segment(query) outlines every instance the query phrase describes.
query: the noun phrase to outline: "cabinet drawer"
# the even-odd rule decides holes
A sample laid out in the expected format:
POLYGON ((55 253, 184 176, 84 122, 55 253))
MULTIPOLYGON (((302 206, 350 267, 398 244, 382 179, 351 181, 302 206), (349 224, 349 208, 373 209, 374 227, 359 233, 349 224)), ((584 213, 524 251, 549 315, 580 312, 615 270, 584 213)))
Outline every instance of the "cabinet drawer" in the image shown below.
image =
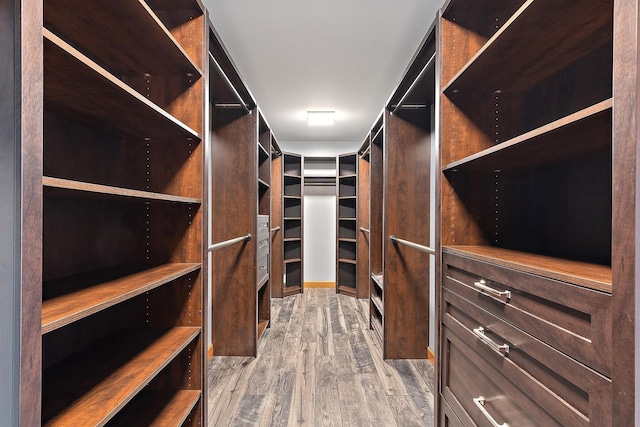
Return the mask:
MULTIPOLYGON (((446 400, 442 400, 441 403, 440 422, 437 424, 441 427, 464 427, 465 425, 459 420, 457 416, 452 409, 448 404, 446 400)), ((473 425, 472 421, 469 420, 467 425, 473 425)))
POLYGON ((257 254, 258 258, 259 258, 268 254, 269 254, 269 238, 267 237, 257 241, 257 254))
POLYGON ((268 274, 268 253, 257 258, 256 269, 256 271, 257 283, 261 283, 263 280, 268 274))
POLYGON ((442 379, 443 395, 460 420, 471 419, 474 425, 484 426, 508 424, 510 426, 526 427, 531 426, 558 426, 562 425, 524 392, 517 384, 529 380, 524 373, 501 369, 505 376, 487 361, 468 344, 466 340, 456 334, 449 327, 443 326, 443 349, 445 357, 442 368, 442 379), (516 373, 515 377, 508 377, 507 373, 516 373))
POLYGON ((608 377, 611 377, 611 296, 605 293, 480 261, 445 253, 443 257, 443 286, 500 318, 587 365, 608 377), (510 298, 494 295, 491 290, 510 293, 510 298))
MULTIPOLYGON (((445 288, 443 292, 443 322, 445 327, 454 334, 497 372, 508 379, 527 396, 543 409, 561 425, 582 426, 592 426, 611 425, 611 380, 517 328, 507 323, 445 288)), ((465 366, 455 368, 464 371, 465 366)))

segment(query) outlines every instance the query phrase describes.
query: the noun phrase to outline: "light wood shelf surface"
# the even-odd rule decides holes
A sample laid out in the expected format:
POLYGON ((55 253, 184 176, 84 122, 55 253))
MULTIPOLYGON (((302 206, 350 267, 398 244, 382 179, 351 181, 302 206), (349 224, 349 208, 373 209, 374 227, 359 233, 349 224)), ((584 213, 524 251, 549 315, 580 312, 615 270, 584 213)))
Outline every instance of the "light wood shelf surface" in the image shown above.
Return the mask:
POLYGON ((43 284, 42 325, 42 334, 47 333, 105 309, 165 284, 199 269, 201 264, 193 263, 176 264, 167 264, 151 267, 120 267, 82 274, 68 278, 54 280, 43 284))
POLYGON ((115 426, 127 427, 139 425, 140 426, 159 427, 180 426, 186 421, 190 413, 198 402, 201 397, 201 392, 198 390, 179 390, 175 392, 151 391, 143 391, 119 413, 117 417, 110 422, 109 426, 117 427, 115 426))
POLYGON ((137 199, 141 201, 156 201, 195 204, 202 204, 201 199, 170 195, 162 193, 157 193, 103 185, 64 179, 51 177, 43 177, 42 179, 46 197, 83 197, 106 198, 122 198, 137 199))
POLYGON ((612 293, 612 271, 610 266, 564 259, 490 246, 470 246, 443 246, 443 251, 462 256, 537 275, 586 287, 592 289, 612 293))
POLYGON ((44 370, 43 401, 48 403, 43 408, 43 424, 50 426, 104 425, 114 416, 190 343, 200 334, 200 327, 176 327, 168 330, 134 329, 107 336, 95 344, 51 367, 44 370))

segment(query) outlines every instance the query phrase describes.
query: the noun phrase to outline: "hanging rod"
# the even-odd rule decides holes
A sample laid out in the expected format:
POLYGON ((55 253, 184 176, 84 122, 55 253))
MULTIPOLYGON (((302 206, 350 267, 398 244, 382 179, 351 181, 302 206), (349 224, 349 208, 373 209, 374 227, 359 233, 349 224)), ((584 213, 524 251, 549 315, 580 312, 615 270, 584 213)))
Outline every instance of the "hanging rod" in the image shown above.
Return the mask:
POLYGON ((214 244, 209 246, 208 251, 212 251, 226 247, 232 245, 236 243, 250 241, 252 237, 251 233, 246 235, 214 244))
POLYGON ((271 229, 271 232, 276 232, 280 230, 282 228, 279 226, 276 227, 271 229))
POLYGON ((210 51, 209 53, 209 58, 213 63, 227 85, 231 89, 235 96, 241 103, 241 107, 246 113, 250 113, 250 111, 246 104, 224 71, 210 51))
POLYGON ((430 67, 434 65, 436 56, 435 52, 428 61, 417 77, 410 86, 404 94, 399 101, 397 105, 393 106, 392 114, 395 114, 398 109, 420 80, 430 67))
POLYGON ((395 244, 402 244, 407 246, 421 251, 424 252, 435 255, 435 250, 429 247, 398 238, 394 235, 393 235, 388 239, 395 244))
POLYGON ((363 227, 360 227, 360 231, 367 232, 365 233, 370 233, 370 230, 363 227))

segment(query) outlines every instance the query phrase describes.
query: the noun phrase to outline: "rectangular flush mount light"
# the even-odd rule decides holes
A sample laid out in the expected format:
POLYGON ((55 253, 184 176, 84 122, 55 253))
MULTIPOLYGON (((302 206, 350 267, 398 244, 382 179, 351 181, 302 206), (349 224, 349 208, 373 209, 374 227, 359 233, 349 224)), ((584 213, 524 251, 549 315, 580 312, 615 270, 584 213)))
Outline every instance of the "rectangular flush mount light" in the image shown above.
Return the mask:
POLYGON ((334 126, 335 111, 307 111, 307 120, 308 126, 334 126))

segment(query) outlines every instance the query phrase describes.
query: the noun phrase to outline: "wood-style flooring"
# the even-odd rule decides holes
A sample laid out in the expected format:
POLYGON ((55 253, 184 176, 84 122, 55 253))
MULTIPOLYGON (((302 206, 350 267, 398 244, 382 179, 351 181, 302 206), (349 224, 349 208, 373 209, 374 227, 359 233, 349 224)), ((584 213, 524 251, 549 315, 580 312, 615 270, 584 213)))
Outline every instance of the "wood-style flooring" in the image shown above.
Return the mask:
POLYGON ((235 357, 213 357, 208 364, 208 426, 294 426, 298 425, 319 426, 434 426, 433 366, 427 360, 382 360, 380 342, 368 328, 366 304, 353 298, 337 295, 331 289, 307 289, 304 294, 272 301, 272 324, 260 342, 257 358, 235 357))

